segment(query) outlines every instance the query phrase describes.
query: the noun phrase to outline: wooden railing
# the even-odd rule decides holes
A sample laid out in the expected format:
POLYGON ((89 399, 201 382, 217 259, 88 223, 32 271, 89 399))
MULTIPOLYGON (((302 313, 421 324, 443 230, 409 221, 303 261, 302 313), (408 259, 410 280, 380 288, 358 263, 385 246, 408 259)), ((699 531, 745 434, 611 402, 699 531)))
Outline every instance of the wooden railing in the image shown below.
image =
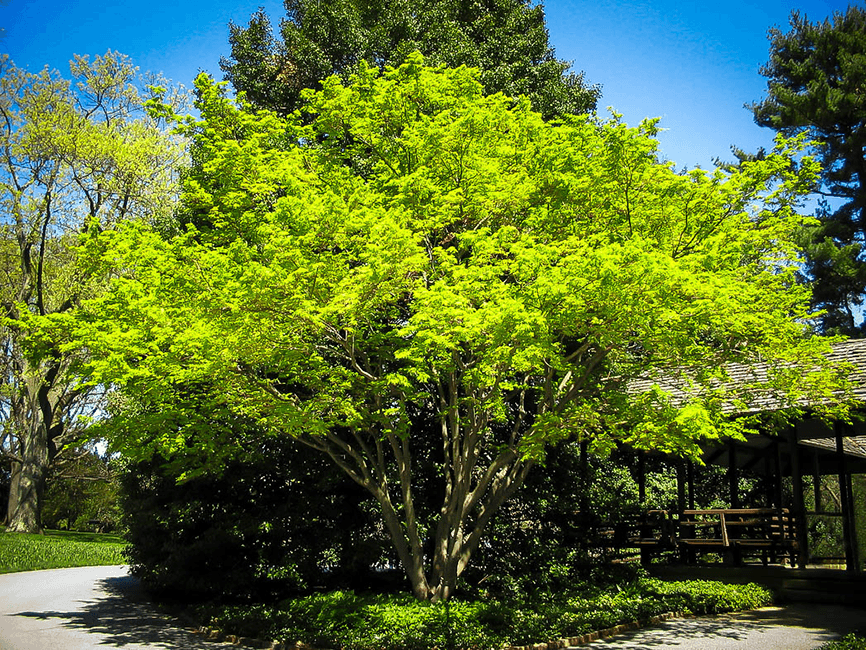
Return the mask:
POLYGON ((722 553, 728 559, 738 564, 744 556, 759 554, 764 564, 787 558, 792 564, 796 562, 796 553, 798 546, 794 516, 786 509, 758 508, 685 510, 679 520, 679 532, 677 544, 686 559, 692 559, 697 551, 722 553))
POLYGON ((694 562, 699 553, 719 553, 726 561, 738 564, 747 556, 759 555, 763 563, 776 563, 785 559, 795 564, 798 547, 794 517, 787 509, 759 508, 727 509, 684 510, 681 514, 662 510, 654 510, 623 521, 609 529, 608 546, 619 548, 639 548, 644 559, 658 552, 678 550, 681 558, 688 562, 694 562))

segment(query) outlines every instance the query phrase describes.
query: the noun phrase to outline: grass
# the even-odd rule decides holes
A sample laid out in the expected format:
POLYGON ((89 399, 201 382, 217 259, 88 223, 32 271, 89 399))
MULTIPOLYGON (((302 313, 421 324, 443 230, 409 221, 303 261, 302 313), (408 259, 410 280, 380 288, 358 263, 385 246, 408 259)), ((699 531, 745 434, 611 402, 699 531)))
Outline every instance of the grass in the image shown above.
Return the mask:
POLYGON ((451 601, 448 606, 419 603, 407 594, 359 594, 351 591, 333 592, 285 600, 277 606, 256 605, 208 606, 199 609, 197 618, 229 634, 311 644, 315 647, 338 647, 347 650, 428 650, 432 648, 470 648, 474 650, 493 650, 506 645, 523 645, 555 640, 638 620, 645 620, 662 613, 676 611, 706 614, 754 608, 771 603, 772 593, 757 585, 729 585, 706 581, 668 582, 650 578, 641 578, 630 583, 601 587, 585 584, 568 592, 522 602, 484 598, 451 601))
POLYGON ((7 573, 36 570, 74 567, 124 564, 126 561, 123 554, 126 544, 119 536, 84 532, 46 531, 44 535, 14 533, 0 532, 0 573, 7 573))

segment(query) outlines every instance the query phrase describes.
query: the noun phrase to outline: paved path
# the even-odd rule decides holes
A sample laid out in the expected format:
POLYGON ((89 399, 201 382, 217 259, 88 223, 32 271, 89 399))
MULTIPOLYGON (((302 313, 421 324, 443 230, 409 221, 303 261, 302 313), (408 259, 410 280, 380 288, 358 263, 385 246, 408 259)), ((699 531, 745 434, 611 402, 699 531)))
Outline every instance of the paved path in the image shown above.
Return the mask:
POLYGON ((0 575, 0 650, 92 650, 98 648, 122 648, 126 650, 164 650, 168 649, 213 650, 220 647, 177 627, 176 623, 150 606, 140 590, 138 581, 128 575, 126 567, 90 567, 18 573, 0 575))
POLYGON ((807 604, 796 604, 783 607, 770 607, 748 612, 712 617, 675 619, 628 634, 594 642, 581 647, 595 650, 657 650, 664 648, 685 650, 811 650, 850 632, 866 633, 866 610, 835 605, 807 604))

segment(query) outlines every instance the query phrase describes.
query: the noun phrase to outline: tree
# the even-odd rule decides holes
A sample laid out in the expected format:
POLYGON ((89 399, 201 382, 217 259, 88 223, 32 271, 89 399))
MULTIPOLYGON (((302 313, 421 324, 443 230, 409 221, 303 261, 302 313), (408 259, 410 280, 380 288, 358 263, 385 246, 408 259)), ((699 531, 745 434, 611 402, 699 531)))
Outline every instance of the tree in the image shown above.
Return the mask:
POLYGON ((0 370, 0 450, 11 459, 11 485, 5 524, 17 532, 41 531, 41 504, 48 468, 59 459, 65 447, 82 436, 84 427, 98 405, 100 390, 76 377, 73 366, 82 359, 81 353, 63 353, 32 319, 72 311, 80 298, 93 295, 100 283, 76 267, 74 247, 81 232, 89 227, 108 228, 122 219, 141 218, 155 224, 165 220, 170 209, 174 166, 182 153, 172 137, 166 134, 160 120, 146 116, 141 105, 148 99, 166 101, 165 89, 142 90, 135 69, 123 55, 111 52, 100 58, 77 57, 71 63, 72 82, 47 69, 35 74, 22 70, 5 57, 0 62, 0 229, 0 344, 5 352, 0 370))
MULTIPOLYGON (((185 183, 184 205, 210 217, 208 230, 190 229, 168 241, 138 224, 93 235, 82 254, 91 266, 118 274, 110 294, 87 303, 77 318, 54 316, 51 324, 93 355, 93 377, 135 393, 136 404, 159 404, 193 381, 208 386, 209 404, 254 420, 269 436, 293 438, 322 453, 373 496, 414 594, 421 599, 442 600, 451 594, 495 513, 544 457, 546 445, 571 437, 602 453, 618 440, 663 451, 693 453, 700 438, 740 434, 746 423, 725 417, 726 411, 770 390, 776 400, 800 400, 835 387, 835 375, 822 359, 826 343, 808 335, 808 289, 796 284, 797 252, 790 239, 803 223, 791 206, 818 173, 808 158, 794 167, 788 146, 732 172, 678 174, 657 161, 653 122, 631 129, 618 121, 571 120, 551 126, 524 101, 485 95, 475 70, 425 67, 419 54, 383 74, 364 66, 348 86, 334 76, 307 97, 310 119, 283 118, 228 101, 224 87, 198 77, 200 121, 190 119, 184 128, 203 158, 185 183), (418 514, 416 465, 433 458, 442 495, 429 528, 418 514), (650 376, 655 369, 689 378, 693 389, 688 399, 675 402, 656 387, 637 392, 631 379, 650 376), (766 381, 726 384, 725 363, 770 363, 766 381), (363 154, 374 161, 362 174, 345 163, 363 154)), ((235 447, 177 419, 152 444, 165 450, 200 453, 210 465, 235 447)))
POLYGON ((269 17, 261 10, 252 15, 247 28, 230 24, 231 57, 220 62, 226 78, 254 104, 286 115, 301 105, 301 92, 307 88, 320 88, 320 81, 335 73, 347 78, 364 61, 380 68, 401 63, 412 51, 420 50, 431 64, 464 65, 480 68, 480 80, 487 92, 529 96, 534 108, 548 119, 557 115, 582 114, 594 110, 600 92, 597 86, 586 86, 582 74, 567 73, 570 64, 555 58, 545 25, 543 7, 526 0, 426 0, 422 2, 349 0, 324 3, 307 0, 285 0, 287 18, 281 21, 279 37, 275 38, 269 17))
POLYGON ((828 312, 823 319, 823 329, 829 332, 862 333, 864 326, 859 308, 866 292, 866 261, 862 243, 866 235, 866 156, 866 8, 851 5, 845 13, 838 12, 822 23, 813 23, 797 12, 791 13, 789 33, 770 29, 770 60, 760 71, 768 80, 768 95, 763 101, 750 105, 757 123, 788 135, 805 133, 817 143, 812 147, 823 166, 821 195, 830 200, 820 209, 821 222, 805 231, 806 273, 814 283, 814 304, 828 312))

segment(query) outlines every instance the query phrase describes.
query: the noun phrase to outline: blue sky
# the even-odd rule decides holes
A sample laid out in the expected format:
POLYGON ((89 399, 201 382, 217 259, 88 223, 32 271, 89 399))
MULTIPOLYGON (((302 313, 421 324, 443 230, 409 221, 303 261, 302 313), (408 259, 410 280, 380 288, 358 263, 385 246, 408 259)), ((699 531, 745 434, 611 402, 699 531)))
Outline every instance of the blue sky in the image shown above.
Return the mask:
MULTIPOLYGON (((551 41, 559 58, 574 62, 574 69, 585 71, 587 80, 602 85, 601 111, 611 105, 631 125, 648 116, 661 116, 664 130, 660 137, 663 156, 681 166, 711 168, 714 156, 729 160, 732 143, 748 151, 772 144, 772 132, 755 126, 744 104, 761 99, 767 85, 758 71, 768 55, 767 30, 774 25, 786 29, 790 12, 796 8, 813 20, 821 20, 850 4, 838 1, 728 0, 722 3, 707 3, 629 0, 549 0, 545 6, 551 41)), ((280 0, 147 1, 131 0, 3 0, 0 10, 0 25, 7 33, 0 46, 20 66, 36 71, 47 65, 68 74, 68 60, 75 54, 103 54, 108 48, 128 54, 141 69, 159 72, 187 87, 200 69, 220 77, 219 57, 229 54, 227 23, 231 20, 244 24, 257 8, 262 5, 276 24, 284 12, 280 0)))

